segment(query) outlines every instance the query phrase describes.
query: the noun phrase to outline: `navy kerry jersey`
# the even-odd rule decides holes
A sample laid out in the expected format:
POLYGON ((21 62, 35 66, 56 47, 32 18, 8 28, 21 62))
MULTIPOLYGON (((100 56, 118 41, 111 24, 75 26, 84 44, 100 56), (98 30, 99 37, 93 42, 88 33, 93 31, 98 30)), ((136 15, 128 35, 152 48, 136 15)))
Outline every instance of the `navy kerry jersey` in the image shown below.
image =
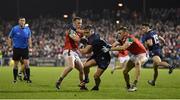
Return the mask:
POLYGON ((142 40, 143 43, 147 42, 149 39, 152 39, 153 45, 152 46, 148 46, 148 48, 150 51, 153 50, 160 49, 160 45, 159 38, 156 32, 151 30, 151 31, 148 32, 143 35, 142 40))
POLYGON ((93 35, 92 33, 92 35, 88 37, 88 45, 92 45, 92 50, 95 55, 101 53, 102 51, 100 50, 104 47, 102 46, 107 46, 108 45, 104 40, 100 39, 100 38, 99 34, 94 33, 93 35))

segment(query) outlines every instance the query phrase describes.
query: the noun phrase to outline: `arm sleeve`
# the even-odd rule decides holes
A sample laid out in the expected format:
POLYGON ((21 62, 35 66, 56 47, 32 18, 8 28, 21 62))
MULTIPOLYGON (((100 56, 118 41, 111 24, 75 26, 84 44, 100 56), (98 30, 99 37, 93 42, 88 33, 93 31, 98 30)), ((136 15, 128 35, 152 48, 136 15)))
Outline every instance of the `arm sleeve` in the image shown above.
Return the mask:
POLYGON ((146 41, 150 39, 153 39, 152 33, 151 33, 149 34, 148 34, 145 40, 146 41))

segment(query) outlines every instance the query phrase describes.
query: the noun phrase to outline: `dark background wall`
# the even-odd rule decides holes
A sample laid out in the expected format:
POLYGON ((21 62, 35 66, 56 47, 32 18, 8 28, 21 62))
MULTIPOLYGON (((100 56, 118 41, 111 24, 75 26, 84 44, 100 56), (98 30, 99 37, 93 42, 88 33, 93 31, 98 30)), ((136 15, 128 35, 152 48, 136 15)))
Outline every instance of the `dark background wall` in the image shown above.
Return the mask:
POLYGON ((136 10, 142 11, 143 7, 143 2, 146 1, 146 9, 151 8, 180 8, 180 4, 179 2, 180 0, 0 0, 0 17, 5 18, 15 18, 19 15, 21 16, 36 17, 40 15, 45 15, 49 14, 54 15, 60 15, 64 13, 70 13, 77 10, 78 9, 79 11, 88 9, 92 9, 96 11, 100 11, 105 8, 108 9, 116 9, 117 7, 118 2, 123 2, 125 6, 126 6, 131 9, 136 10), (77 9, 77 4, 79 5, 77 9))

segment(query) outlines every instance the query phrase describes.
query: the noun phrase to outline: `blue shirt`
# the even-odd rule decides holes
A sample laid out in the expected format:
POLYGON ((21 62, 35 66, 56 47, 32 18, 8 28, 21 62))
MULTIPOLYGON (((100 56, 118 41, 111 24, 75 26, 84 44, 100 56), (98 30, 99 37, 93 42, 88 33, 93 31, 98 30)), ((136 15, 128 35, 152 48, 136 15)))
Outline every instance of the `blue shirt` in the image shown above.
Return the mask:
POLYGON ((18 25, 17 25, 12 28, 10 34, 9 32, 9 36, 12 40, 13 44, 13 48, 20 48, 25 49, 23 48, 28 48, 28 41, 31 36, 31 32, 29 28, 30 27, 24 26, 26 27, 22 28, 18 25))
POLYGON ((145 32, 145 36, 144 34, 141 40, 143 44, 144 43, 148 41, 150 39, 152 39, 153 45, 152 46, 148 46, 148 48, 150 51, 160 49, 160 45, 159 38, 156 32, 151 30, 152 31, 150 31, 146 33, 145 32))

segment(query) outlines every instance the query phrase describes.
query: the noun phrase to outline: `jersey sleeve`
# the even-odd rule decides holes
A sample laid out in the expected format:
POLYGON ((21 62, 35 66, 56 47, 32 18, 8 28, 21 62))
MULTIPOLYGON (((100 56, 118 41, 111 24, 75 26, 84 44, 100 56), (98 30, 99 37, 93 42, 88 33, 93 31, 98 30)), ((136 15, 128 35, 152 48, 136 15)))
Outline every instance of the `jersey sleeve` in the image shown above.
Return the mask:
POLYGON ((145 41, 150 40, 148 39, 153 39, 153 33, 151 32, 148 34, 147 35, 145 41))
POLYGON ((88 45, 93 45, 94 38, 93 37, 89 37, 88 40, 88 45))
POLYGON ((97 42, 100 38, 99 34, 95 34, 95 35, 90 36, 88 40, 88 45, 93 45, 97 43, 97 42))
POLYGON ((140 37, 142 38, 140 39, 142 43, 145 43, 145 36, 142 36, 144 37, 140 37))

